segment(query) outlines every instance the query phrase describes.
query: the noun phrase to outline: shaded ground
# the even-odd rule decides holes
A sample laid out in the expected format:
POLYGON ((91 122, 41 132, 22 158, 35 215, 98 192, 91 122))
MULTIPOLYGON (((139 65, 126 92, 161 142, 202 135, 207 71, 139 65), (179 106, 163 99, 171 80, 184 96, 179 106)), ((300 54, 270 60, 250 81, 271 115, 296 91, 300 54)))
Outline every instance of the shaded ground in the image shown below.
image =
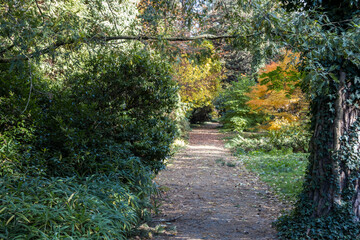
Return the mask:
POLYGON ((190 134, 189 145, 175 156, 169 166, 159 174, 156 181, 164 191, 162 195, 163 200, 160 215, 155 218, 153 224, 162 224, 168 230, 154 238, 158 240, 166 240, 170 239, 181 240, 216 239, 227 240, 250 239, 275 239, 275 230, 271 228, 271 223, 278 217, 280 210, 285 207, 270 193, 268 187, 259 181, 258 178, 236 163, 235 159, 228 150, 223 147, 222 136, 217 130, 217 124, 211 123, 195 129, 190 134))

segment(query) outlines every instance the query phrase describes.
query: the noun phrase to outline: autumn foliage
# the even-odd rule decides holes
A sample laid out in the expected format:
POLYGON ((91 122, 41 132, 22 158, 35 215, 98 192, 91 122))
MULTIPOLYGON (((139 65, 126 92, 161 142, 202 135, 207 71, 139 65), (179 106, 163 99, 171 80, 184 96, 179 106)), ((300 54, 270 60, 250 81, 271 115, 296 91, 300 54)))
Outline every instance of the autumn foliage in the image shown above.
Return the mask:
POLYGON ((253 110, 262 112, 271 116, 271 120, 264 124, 263 128, 271 130, 276 130, 282 127, 298 121, 304 118, 308 107, 308 103, 298 84, 302 74, 298 72, 292 63, 296 60, 297 55, 292 53, 286 53, 283 57, 281 61, 273 62, 265 66, 261 71, 259 83, 253 87, 247 95, 251 98, 247 103, 253 110))
MULTIPOLYGON (((224 77, 221 64, 216 55, 210 55, 201 59, 189 59, 189 54, 184 53, 178 63, 173 65, 173 78, 178 82, 179 88, 179 93, 181 97, 181 101, 187 104, 189 108, 189 113, 194 113, 195 110, 204 108, 209 109, 213 109, 213 101, 217 96, 221 87, 221 79, 224 77)), ((207 49, 210 53, 214 50, 212 44, 208 42, 204 42, 200 47, 207 49)))
POLYGON ((175 77, 179 83, 180 89, 180 94, 183 101, 191 104, 193 108, 203 106, 210 105, 212 101, 220 86, 219 78, 221 74, 217 68, 220 67, 209 58, 205 63, 206 64, 198 65, 193 64, 186 59, 182 59, 180 64, 175 67, 176 71, 175 77))

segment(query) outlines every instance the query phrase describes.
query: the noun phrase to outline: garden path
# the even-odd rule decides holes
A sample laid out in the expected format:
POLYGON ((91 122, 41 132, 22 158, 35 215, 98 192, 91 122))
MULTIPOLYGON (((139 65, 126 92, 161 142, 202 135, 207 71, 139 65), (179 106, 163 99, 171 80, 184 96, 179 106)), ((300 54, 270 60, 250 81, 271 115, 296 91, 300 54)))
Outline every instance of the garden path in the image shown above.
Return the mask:
POLYGON ((153 224, 162 224, 166 230, 153 238, 157 240, 193 240, 208 239, 215 240, 276 239, 276 232, 271 226, 272 222, 279 216, 280 212, 285 206, 273 196, 268 187, 253 174, 247 171, 224 146, 222 139, 224 135, 218 132, 216 123, 208 123, 191 131, 188 146, 174 156, 167 168, 157 176, 156 181, 161 187, 162 191, 161 197, 163 202, 160 208, 161 213, 153 220, 153 224))

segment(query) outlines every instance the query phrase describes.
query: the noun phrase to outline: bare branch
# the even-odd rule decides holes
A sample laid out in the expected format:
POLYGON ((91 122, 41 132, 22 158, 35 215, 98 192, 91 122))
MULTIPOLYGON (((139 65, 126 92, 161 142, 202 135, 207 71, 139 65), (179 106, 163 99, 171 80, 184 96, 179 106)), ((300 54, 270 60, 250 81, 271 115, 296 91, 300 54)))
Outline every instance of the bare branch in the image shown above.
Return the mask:
POLYGON ((178 41, 192 41, 202 39, 210 40, 227 39, 236 38, 236 36, 234 35, 226 35, 218 36, 206 34, 205 35, 201 35, 192 37, 167 37, 147 36, 120 36, 108 37, 94 38, 96 39, 104 41, 120 40, 124 39, 131 40, 153 40, 178 41))
POLYGON ((77 41, 73 40, 68 40, 70 41, 60 41, 56 43, 51 46, 40 50, 32 53, 28 55, 19 55, 12 58, 0 58, 0 63, 9 63, 15 61, 25 61, 35 57, 36 56, 38 56, 46 54, 53 50, 54 50, 62 46, 75 43, 77 41))

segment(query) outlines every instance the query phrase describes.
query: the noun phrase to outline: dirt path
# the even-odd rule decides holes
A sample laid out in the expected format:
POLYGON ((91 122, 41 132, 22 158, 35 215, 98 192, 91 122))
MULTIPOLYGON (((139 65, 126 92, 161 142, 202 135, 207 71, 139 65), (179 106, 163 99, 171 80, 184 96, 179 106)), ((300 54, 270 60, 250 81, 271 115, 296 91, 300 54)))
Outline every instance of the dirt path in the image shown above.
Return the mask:
POLYGON ((246 171, 243 167, 238 165, 234 166, 235 159, 228 150, 223 147, 222 136, 217 130, 217 124, 212 123, 193 130, 190 134, 189 145, 175 156, 169 166, 159 174, 156 181, 164 190, 160 216, 155 219, 155 223, 163 223, 167 230, 165 233, 155 236, 156 240, 184 240, 215 239, 228 240, 251 239, 275 239, 275 231, 271 227, 271 223, 277 217, 282 206, 269 191, 269 189, 252 174, 246 171))

